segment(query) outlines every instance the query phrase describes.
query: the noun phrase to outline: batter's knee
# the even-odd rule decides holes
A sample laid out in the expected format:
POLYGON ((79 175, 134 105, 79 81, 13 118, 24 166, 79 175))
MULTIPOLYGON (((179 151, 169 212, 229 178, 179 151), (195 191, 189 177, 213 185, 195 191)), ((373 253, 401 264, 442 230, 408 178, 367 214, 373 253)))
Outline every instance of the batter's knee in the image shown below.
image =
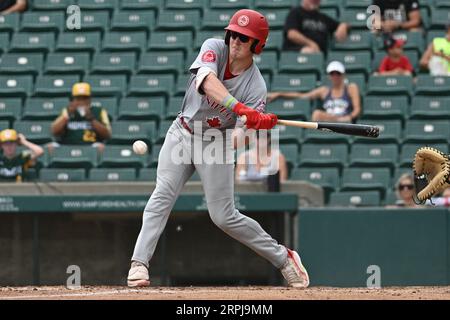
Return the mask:
POLYGON ((215 225, 221 229, 225 231, 231 227, 233 223, 237 218, 238 213, 233 203, 232 199, 223 199, 225 200, 220 200, 208 203, 208 208, 210 216, 215 225))

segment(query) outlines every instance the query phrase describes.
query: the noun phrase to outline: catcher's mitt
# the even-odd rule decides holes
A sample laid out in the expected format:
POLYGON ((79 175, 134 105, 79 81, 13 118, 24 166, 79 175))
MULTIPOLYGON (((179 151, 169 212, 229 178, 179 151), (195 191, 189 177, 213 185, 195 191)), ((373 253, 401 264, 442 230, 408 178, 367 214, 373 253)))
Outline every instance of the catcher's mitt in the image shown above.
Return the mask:
POLYGON ((428 147, 422 147, 417 150, 413 164, 414 175, 416 188, 417 198, 418 201, 423 204, 427 200, 450 185, 450 160, 449 156, 436 149, 428 147))

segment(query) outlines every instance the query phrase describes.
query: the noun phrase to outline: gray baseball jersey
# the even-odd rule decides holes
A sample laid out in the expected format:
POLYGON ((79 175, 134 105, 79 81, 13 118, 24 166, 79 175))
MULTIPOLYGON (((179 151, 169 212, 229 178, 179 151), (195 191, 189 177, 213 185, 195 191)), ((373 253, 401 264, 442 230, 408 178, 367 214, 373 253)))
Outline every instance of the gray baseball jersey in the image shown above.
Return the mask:
POLYGON ((202 121, 202 125, 203 131, 212 128, 216 128, 222 130, 235 127, 237 116, 232 111, 213 101, 196 89, 196 74, 199 68, 203 67, 207 67, 214 71, 225 87, 237 100, 250 107, 255 108, 261 112, 265 111, 267 92, 265 81, 255 63, 243 73, 231 79, 224 80, 224 77, 228 59, 228 48, 224 40, 214 39, 208 39, 203 44, 199 54, 190 68, 192 75, 189 80, 184 100, 182 104, 181 115, 190 128, 194 127, 193 121, 202 121))

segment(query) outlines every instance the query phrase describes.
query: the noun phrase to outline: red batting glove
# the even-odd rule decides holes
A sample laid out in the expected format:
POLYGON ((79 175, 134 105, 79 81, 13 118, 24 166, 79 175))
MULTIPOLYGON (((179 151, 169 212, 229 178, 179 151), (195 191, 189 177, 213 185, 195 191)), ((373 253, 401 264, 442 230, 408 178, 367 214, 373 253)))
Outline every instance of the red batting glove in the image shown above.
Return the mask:
POLYGON ((248 129, 249 128, 256 126, 258 121, 260 120, 260 113, 256 110, 247 106, 242 103, 238 102, 234 107, 233 110, 237 115, 241 116, 245 115, 247 119, 246 124, 248 129))
POLYGON ((257 130, 264 129, 270 130, 271 129, 277 124, 278 119, 276 115, 274 114, 268 113, 270 114, 262 114, 261 112, 260 117, 260 118, 256 125, 253 128, 257 130))

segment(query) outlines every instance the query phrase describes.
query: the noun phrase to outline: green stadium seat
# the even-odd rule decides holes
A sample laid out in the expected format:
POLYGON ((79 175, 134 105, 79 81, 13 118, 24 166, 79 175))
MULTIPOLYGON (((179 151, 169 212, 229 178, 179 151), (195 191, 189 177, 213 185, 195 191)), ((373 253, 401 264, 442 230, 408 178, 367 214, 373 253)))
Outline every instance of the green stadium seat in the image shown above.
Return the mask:
POLYGON ((367 29, 367 25, 369 18, 372 14, 367 13, 367 7, 361 7, 357 8, 347 8, 341 13, 340 17, 342 22, 346 22, 350 25, 352 29, 367 29))
POLYGON ((201 18, 200 12, 197 10, 164 10, 159 12, 156 29, 162 31, 177 30, 182 31, 189 30, 194 32, 198 29, 201 18))
POLYGON ((340 177, 338 168, 308 167, 302 167, 300 168, 296 168, 291 172, 290 180, 301 180, 305 181, 321 186, 327 193, 329 192, 338 190, 340 187, 340 177))
POLYGON ((63 12, 56 12, 48 11, 46 12, 42 11, 37 12, 26 12, 22 14, 22 21, 20 30, 23 31, 33 32, 38 31, 38 32, 45 31, 59 32, 65 28, 65 17, 63 12))
POLYGON ((158 144, 154 144, 156 145, 153 145, 152 144, 150 157, 148 163, 148 167, 152 168, 156 168, 158 163, 159 158, 159 154, 162 147, 162 145, 158 144))
POLYGON ((75 2, 74 1, 68 0, 33 0, 32 3, 33 11, 50 10, 65 10, 71 5, 75 2))
POLYGON ((191 74, 180 74, 178 77, 174 94, 174 96, 184 96, 191 74))
POLYGON ((92 66, 91 70, 91 74, 125 74, 129 77, 134 71, 136 63, 136 53, 97 53, 93 58, 92 66))
POLYGON ((302 54, 294 52, 282 52, 280 58, 278 71, 281 73, 308 73, 313 72, 320 76, 324 67, 324 58, 322 53, 316 54, 302 54))
POLYGON ((281 144, 288 143, 296 143, 300 145, 301 140, 303 135, 303 129, 295 127, 282 125, 277 125, 276 129, 277 127, 279 134, 279 140, 281 144))
POLYGON ((339 21, 339 9, 335 8, 322 8, 324 9, 320 9, 320 12, 335 20, 339 21))
POLYGON ((81 10, 81 11, 86 10, 106 10, 110 12, 111 12, 115 9, 118 8, 119 0, 78 0, 77 3, 81 10))
POLYGON ((2 130, 7 129, 11 127, 9 121, 4 120, 0 120, 0 130, 2 130))
POLYGON ((51 125, 52 121, 16 121, 14 124, 14 129, 19 132, 25 135, 29 141, 40 144, 46 143, 52 141, 51 125))
POLYGON ((255 55, 254 57, 254 61, 258 67, 261 72, 266 72, 272 74, 276 72, 278 65, 278 60, 277 53, 275 52, 265 52, 264 54, 260 55, 255 55))
POLYGON ((270 92, 272 90, 271 87, 271 82, 272 77, 270 73, 264 72, 265 73, 261 73, 263 77, 264 81, 265 82, 267 91, 270 92))
POLYGON ((392 170, 396 165, 399 152, 397 144, 370 144, 356 143, 352 145, 350 155, 349 165, 353 167, 362 167, 366 166, 377 167, 390 167, 392 170))
MULTIPOLYGON (((413 67, 416 71, 418 70, 419 56, 417 51, 416 51, 409 50, 404 52, 405 55, 409 60, 413 67)), ((382 51, 380 51, 375 53, 374 58, 372 62, 372 67, 374 72, 379 70, 379 65, 380 67, 381 62, 386 55, 386 52, 382 51)))
POLYGON ((362 119, 399 119, 403 121, 408 113, 409 105, 407 96, 388 96, 384 97, 380 96, 368 96, 364 98, 362 112, 362 119))
POLYGON ((16 97, 20 97, 24 98, 29 95, 30 95, 33 87, 33 77, 29 75, 0 75, 0 96, 3 97, 11 96, 16 97))
POLYGON ((8 31, 6 32, 12 32, 16 31, 19 27, 20 15, 17 13, 11 13, 13 14, 4 15, 0 15, 0 32, 8 31))
POLYGON ((203 9, 204 7, 204 1, 202 0, 166 0, 165 8, 168 9, 177 9, 175 10, 181 9, 185 10, 190 9, 203 9))
POLYGON ((320 10, 324 9, 333 8, 338 9, 342 6, 343 2, 342 0, 321 0, 320 3, 320 10))
POLYGON ((184 97, 171 97, 169 101, 168 107, 167 109, 166 118, 167 120, 174 119, 176 118, 178 114, 181 110, 182 104, 184 97))
POLYGON ((450 121, 440 120, 411 120, 406 123, 405 128, 405 137, 404 142, 419 142, 448 143, 450 136, 450 121))
POLYGON ((69 98, 37 98, 33 97, 26 100, 25 106, 22 119, 27 120, 54 120, 60 114, 62 109, 69 105, 69 98))
POLYGON ((164 6, 164 0, 129 0, 125 1, 121 1, 120 3, 121 9, 132 10, 140 10, 149 9, 158 10, 164 6))
POLYGON ((156 137, 157 130, 156 129, 156 122, 148 121, 116 121, 112 123, 112 134, 111 143, 124 144, 130 144, 137 140, 143 140, 149 144, 153 143, 153 141, 156 137))
POLYGON ((396 191, 388 190, 386 193, 385 199, 383 203, 384 205, 389 206, 387 205, 391 206, 396 205, 398 201, 397 196, 395 192, 396 191))
POLYGON ((373 140, 362 137, 361 138, 355 137, 353 142, 372 143, 398 143, 402 138, 402 120, 388 120, 374 119, 372 120, 358 120, 357 123, 360 124, 373 125, 379 127, 380 131, 380 134, 378 138, 373 140))
POLYGON ((434 38, 440 38, 445 37, 446 33, 445 30, 428 30, 427 33, 426 40, 426 44, 428 45, 432 42, 434 38))
POLYGON ((105 30, 109 30, 110 24, 109 12, 104 10, 92 11, 82 11, 81 20, 81 29, 83 32, 90 31, 97 31, 104 32, 105 30))
POLYGON ((407 95, 411 96, 413 91, 413 78, 410 76, 371 76, 369 79, 367 95, 403 95, 407 94, 407 95))
POLYGON ((259 9, 272 8, 277 8, 281 9, 282 8, 286 9, 290 9, 296 1, 288 0, 255 0, 255 8, 259 9))
POLYGON ((276 114, 280 118, 287 119, 306 120, 310 119, 311 115, 311 104, 310 100, 306 99, 278 99, 268 104, 267 111, 276 114))
POLYGON ((139 155, 135 154, 133 150, 131 145, 106 145, 105 149, 100 158, 99 167, 108 167, 112 168, 114 167, 119 168, 124 167, 141 168, 145 165, 147 161, 148 155, 139 155))
MULTIPOLYGON (((408 167, 397 167, 394 172, 394 174, 392 186, 391 190, 395 190, 395 185, 400 177, 404 174, 414 175, 413 174, 412 163, 413 155, 410 160, 410 166, 408 167)), ((419 145, 416 150, 421 147, 424 145, 419 145)), ((414 152, 415 154, 415 151, 414 152)))
POLYGON ((92 75, 85 77, 84 81, 90 83, 92 92, 93 95, 108 96, 120 96, 125 94, 127 87, 127 79, 125 75, 92 75))
POLYGON ((282 50, 283 40, 283 31, 271 31, 269 34, 264 50, 264 54, 265 53, 269 51, 280 51, 282 50))
MULTIPOLYGON (((0 32, 0 43, 2 44, 0 47, 0 55, 8 50, 9 46, 9 33, 5 32, 0 32)), ((1 55, 0 57, 0 62, 1 60, 1 55)), ((2 17, 1 15, 0 18, 2 17)))
POLYGON ((74 84, 80 81, 80 77, 76 75, 44 75, 37 77, 36 82, 34 93, 37 96, 71 96, 72 87, 74 84))
POLYGON ((142 55, 139 65, 138 69, 138 73, 147 73, 151 74, 160 73, 170 73, 176 75, 179 73, 183 73, 184 63, 184 55, 182 51, 161 51, 157 52, 149 52, 142 55))
POLYGON ((154 32, 151 34, 148 49, 153 50, 184 50, 185 53, 189 50, 187 49, 192 47, 193 40, 192 33, 188 31, 177 31, 175 32, 154 32))
MULTIPOLYGON (((449 147, 447 143, 435 143, 431 141, 425 144, 423 143, 406 143, 401 146, 400 159, 399 166, 401 167, 408 168, 409 171, 412 171, 412 166, 416 151, 420 148, 426 146, 438 149, 447 155, 449 151, 449 147)), ((397 176, 395 182, 399 176, 397 176)))
POLYGON ((377 206, 377 207, 381 205, 381 197, 379 191, 358 191, 357 193, 353 192, 336 192, 331 194, 330 197, 329 206, 336 207, 373 207, 377 206))
POLYGON ((218 9, 214 10, 208 9, 204 12, 201 24, 201 29, 206 31, 210 31, 214 30, 217 31, 221 31, 224 37, 225 32, 224 29, 228 24, 231 18, 236 11, 232 9, 225 10, 227 9, 221 10, 218 9))
POLYGON ((450 3, 446 0, 434 0, 434 4, 435 8, 439 9, 440 8, 450 8, 450 3))
POLYGON ((90 53, 94 53, 98 48, 101 41, 101 36, 100 32, 64 32, 59 35, 57 44, 56 45, 56 51, 61 52, 65 52, 69 51, 71 54, 78 51, 86 51, 90 53))
POLYGON ((223 41, 225 34, 223 30, 218 30, 214 31, 197 31, 194 43, 193 48, 197 53, 199 49, 200 49, 205 40, 212 38, 218 39, 222 39, 223 41))
POLYGON ((249 8, 253 5, 252 0, 242 0, 238 1, 234 0, 210 0, 210 7, 214 9, 244 9, 249 8))
POLYGON ((191 66, 197 58, 197 55, 198 57, 200 51, 198 50, 196 51, 189 51, 185 60, 184 69, 184 73, 186 74, 190 74, 190 72, 189 70, 191 66))
POLYGON ((157 138, 156 138, 155 142, 159 144, 163 143, 167 134, 168 129, 169 129, 173 122, 173 120, 164 120, 160 122, 157 138))
POLYGON ((19 98, 0 98, 0 121, 6 120, 10 121, 14 121, 21 118, 20 117, 22 112, 22 100, 19 98))
POLYGON ((147 37, 145 32, 110 32, 105 34, 103 41, 102 50, 105 51, 134 51, 137 53, 144 51, 147 44, 147 37))
POLYGON ((422 1, 420 5, 423 7, 421 9, 420 7, 420 12, 422 25, 426 31, 430 29, 431 21, 430 13, 431 8, 428 8, 424 7, 424 3, 427 3, 423 1, 422 1))
POLYGON ((328 144, 326 145, 322 144, 306 143, 302 145, 301 155, 299 163, 300 167, 310 166, 319 167, 336 167, 342 169, 346 164, 348 160, 348 148, 346 144, 328 144))
POLYGON ((80 76, 84 76, 88 71, 90 67, 90 58, 88 53, 82 53, 72 52, 70 53, 50 53, 47 57, 45 71, 46 74, 76 74, 80 76))
POLYGON ((139 175, 137 180, 140 181, 152 182, 156 182, 157 174, 157 169, 155 168, 143 168, 139 170, 139 175))
POLYGON ((55 37, 53 33, 44 32, 42 33, 32 33, 20 32, 13 35, 10 47, 10 52, 40 52, 47 53, 53 50, 55 43, 55 37))
POLYGON ((341 42, 334 41, 333 39, 331 48, 336 51, 339 50, 349 50, 347 51, 355 50, 353 51, 360 50, 372 50, 372 35, 369 30, 364 32, 362 31, 356 32, 356 31, 350 33, 345 41, 341 42))
POLYGON ((306 92, 316 88, 317 80, 317 76, 314 74, 294 74, 290 75, 282 74, 278 74, 273 77, 271 87, 271 91, 293 91, 306 92))
POLYGON ((328 58, 328 63, 332 61, 338 61, 342 62, 345 66, 346 72, 348 73, 361 72, 365 73, 366 76, 370 74, 371 68, 368 62, 371 61, 371 51, 362 51, 358 52, 348 51, 335 51, 329 53, 328 58))
POLYGON ((165 102, 164 98, 160 97, 142 98, 132 97, 128 97, 122 99, 120 104, 118 116, 118 120, 154 120, 159 121, 165 117, 165 102))
POLYGON ((416 96, 412 101, 411 109, 410 114, 410 119, 450 119, 450 97, 421 96, 416 96))
POLYGON ((86 180, 86 173, 85 169, 72 169, 68 168, 50 169, 45 168, 40 170, 39 175, 41 181, 48 182, 82 182, 86 180))
POLYGON ((450 20, 450 8, 432 8, 431 13, 431 28, 434 29, 445 29, 446 26, 450 20))
POLYGON ((344 168, 343 172, 342 191, 355 191, 370 190, 378 190, 384 195, 386 189, 388 189, 391 185, 391 174, 389 168, 369 168, 371 167, 364 168, 358 167, 360 168, 344 168))
POLYGON ((265 9, 261 9, 259 12, 265 16, 269 24, 270 28, 270 30, 282 30, 284 27, 285 22, 290 10, 288 9, 269 8, 265 9))
POLYGON ((43 54, 39 53, 26 53, 28 54, 20 53, 11 53, 9 54, 5 54, 0 57, 0 73, 5 74, 27 74, 35 76, 41 72, 43 65, 44 58, 43 54))
POLYGON ((55 167, 62 168, 83 168, 87 169, 89 168, 96 167, 98 162, 98 156, 97 149, 89 145, 88 146, 78 145, 60 145, 59 147, 55 148, 51 154, 49 154, 49 168, 55 167))
POLYGON ((117 168, 113 169, 109 168, 95 168, 90 170, 89 175, 89 181, 110 182, 115 182, 136 181, 136 169, 132 168, 117 168))
POLYGON ((129 95, 144 96, 159 95, 163 95, 167 97, 171 96, 174 89, 174 76, 166 74, 167 75, 139 75, 131 77, 129 88, 129 95))
POLYGON ((374 1, 370 0, 345 0, 344 3, 344 5, 345 9, 350 8, 363 8, 367 9, 372 3, 374 1))
POLYGON ((299 148, 298 144, 294 143, 290 143, 288 144, 280 144, 279 147, 280 152, 285 156, 286 161, 289 168, 289 171, 292 171, 292 169, 298 167, 299 159, 299 148))
POLYGON ((102 108, 106 110, 108 114, 110 120, 112 120, 116 118, 118 106, 118 97, 104 97, 94 96, 92 97, 91 98, 91 106, 96 107, 102 108))
POLYGON ((117 11, 115 12, 111 21, 111 31, 143 31, 148 32, 154 29, 156 23, 155 12, 151 10, 141 10, 137 11, 117 11))
POLYGON ((415 94, 418 95, 433 95, 431 96, 441 95, 450 96, 449 88, 450 90, 450 76, 437 76, 423 75, 419 75, 417 78, 415 94))

